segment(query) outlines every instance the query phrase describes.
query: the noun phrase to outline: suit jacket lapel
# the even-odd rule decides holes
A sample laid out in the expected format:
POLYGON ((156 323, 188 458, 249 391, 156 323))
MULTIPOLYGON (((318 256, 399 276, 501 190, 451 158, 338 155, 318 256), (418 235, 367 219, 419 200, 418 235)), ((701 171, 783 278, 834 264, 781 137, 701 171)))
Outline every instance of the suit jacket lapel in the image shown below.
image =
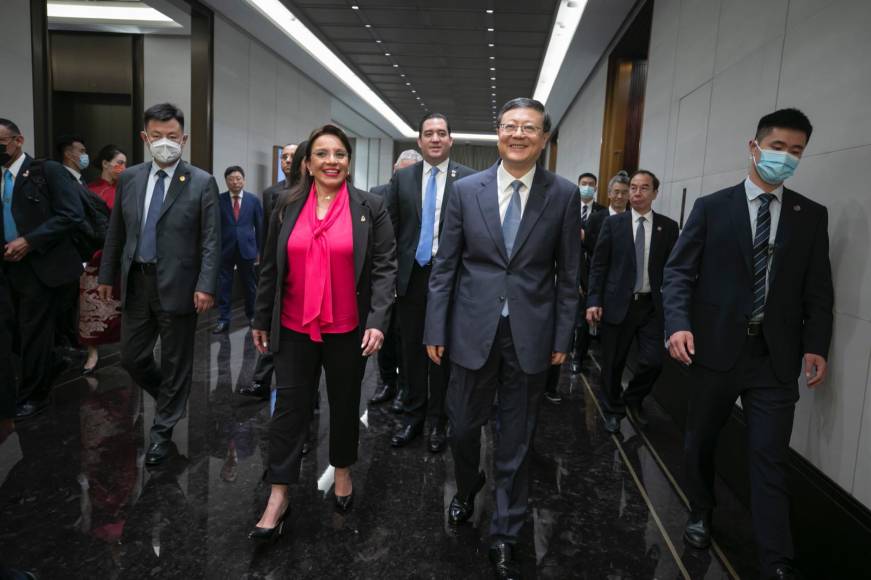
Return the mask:
POLYGON ((15 203, 15 198, 23 184, 29 175, 29 169, 33 159, 28 155, 24 153, 24 159, 13 184, 12 192, 13 206, 15 203))
POLYGON ((651 231, 651 246, 648 252, 648 277, 651 281, 655 278, 652 274, 660 263, 658 258, 659 246, 662 233, 660 229, 661 225, 660 217, 654 212, 652 212, 651 231))
POLYGON ((369 215, 368 206, 363 198, 354 187, 349 187, 349 202, 353 231, 353 247, 355 270, 355 286, 359 281, 365 261, 370 225, 367 221, 367 216, 369 215))
POLYGON ((444 221, 447 206, 448 198, 452 191, 452 184, 455 179, 456 170, 453 162, 449 162, 446 178, 445 185, 441 207, 439 218, 438 231, 441 232, 444 221))
POLYGON ((130 184, 136 197, 136 202, 137 222, 140 229, 144 226, 145 217, 144 214, 144 204, 148 185, 149 177, 152 166, 152 161, 143 165, 134 177, 130 180, 130 184))
POLYGON ((775 237, 775 243, 774 254, 769 275, 769 294, 772 287, 790 239, 797 226, 797 220, 798 214, 801 210, 791 190, 784 188, 777 231, 775 237))
POLYGON ((626 242, 627 246, 626 251, 631 257, 633 268, 633 277, 638 268, 635 255, 634 236, 634 217, 631 208, 628 207, 623 213, 619 214, 620 218, 623 222, 620 226, 623 230, 623 238, 626 242))
POLYGON ((497 165, 494 165, 491 169, 482 174, 481 186, 476 196, 483 220, 490 235, 500 254, 507 264, 508 256, 502 232, 498 199, 498 189, 496 173, 497 165))
POLYGON ((414 185, 410 190, 417 193, 413 201, 419 225, 421 223, 422 207, 422 197, 423 191, 422 187, 423 169, 423 160, 415 166, 413 173, 414 185))
POLYGON ((752 233, 750 221, 745 187, 743 183, 733 188, 731 208, 734 237, 742 255, 747 269, 752 279, 752 233))
POLYGON ((287 244, 292 231, 306 202, 306 195, 301 198, 296 200, 285 208, 283 219, 280 223, 280 229, 277 242, 278 244, 276 255, 277 272, 278 274, 277 279, 280 285, 284 281, 287 271, 287 244))
POLYGON ((187 187, 190 177, 190 172, 184 161, 180 161, 175 171, 168 190, 165 196, 158 222, 168 210, 168 209, 175 201, 183 190, 187 187))
POLYGON ((549 196, 545 195, 551 183, 552 178, 543 169, 538 168, 535 173, 532 185, 519 227, 513 248, 512 255, 516 255, 519 251, 528 237, 540 217, 549 201, 549 196))

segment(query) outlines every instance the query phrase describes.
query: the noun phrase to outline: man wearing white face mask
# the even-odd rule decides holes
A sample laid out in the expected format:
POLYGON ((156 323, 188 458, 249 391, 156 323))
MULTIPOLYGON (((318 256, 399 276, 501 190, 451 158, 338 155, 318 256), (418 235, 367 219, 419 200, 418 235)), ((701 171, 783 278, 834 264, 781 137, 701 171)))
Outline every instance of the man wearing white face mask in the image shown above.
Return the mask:
POLYGON ((218 192, 216 181, 210 174, 181 160, 182 149, 187 140, 182 110, 165 102, 145 111, 142 138, 154 160, 129 168, 119 178, 99 275, 101 298, 108 299, 118 274, 121 282, 122 322, 121 363, 135 381, 156 400, 156 411, 145 460, 147 465, 157 465, 170 456, 172 428, 184 416, 192 377, 193 347, 197 315, 213 307, 221 256, 218 192), (158 368, 152 354, 157 337, 161 340, 161 362, 158 368))
POLYGON ((796 402, 799 398, 798 375, 804 371, 809 389, 824 382, 833 320, 833 288, 829 255, 826 208, 782 185, 795 171, 813 129, 806 115, 795 109, 782 109, 761 118, 754 139, 749 142, 749 175, 742 183, 697 200, 665 268, 662 290, 668 351, 674 359, 690 367, 695 387, 690 395, 685 437, 686 484, 692 511, 683 537, 689 545, 704 549, 711 543, 711 518, 714 505, 714 455, 718 434, 732 413, 736 399, 741 398, 747 434, 753 526, 763 578, 795 579, 787 490, 788 447, 796 402))

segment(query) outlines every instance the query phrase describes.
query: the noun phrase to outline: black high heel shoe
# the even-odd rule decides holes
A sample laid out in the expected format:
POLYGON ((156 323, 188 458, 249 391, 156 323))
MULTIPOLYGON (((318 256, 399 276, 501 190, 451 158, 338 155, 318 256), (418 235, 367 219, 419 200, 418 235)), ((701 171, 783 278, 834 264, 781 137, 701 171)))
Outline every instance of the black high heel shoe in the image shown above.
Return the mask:
POLYGON ((353 491, 350 495, 344 496, 335 495, 335 507, 336 511, 343 514, 348 512, 352 508, 353 502, 353 491))
POLYGON ((278 520, 276 526, 271 528, 264 528, 255 526, 253 530, 249 532, 248 539, 256 542, 269 543, 275 542, 283 535, 286 519, 290 511, 290 506, 289 504, 278 520))

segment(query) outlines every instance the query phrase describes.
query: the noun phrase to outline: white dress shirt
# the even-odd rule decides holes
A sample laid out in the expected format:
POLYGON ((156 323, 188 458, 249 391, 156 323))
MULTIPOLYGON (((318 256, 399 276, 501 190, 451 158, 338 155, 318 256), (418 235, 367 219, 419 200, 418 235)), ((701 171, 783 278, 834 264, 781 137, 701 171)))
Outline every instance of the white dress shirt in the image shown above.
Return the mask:
POLYGON ((642 286, 639 293, 647 293, 651 292, 649 276, 649 259, 652 236, 652 229, 653 211, 649 210, 644 214, 640 214, 633 208, 631 209, 632 219, 632 226, 633 242, 635 241, 640 218, 644 218, 643 226, 644 234, 644 252, 643 265, 642 286))
POLYGON ((614 208, 609 205, 608 208, 609 213, 609 217, 615 215, 616 215, 621 212, 617 212, 614 208))
POLYGON ((502 223, 507 212, 513 192, 512 182, 519 180, 523 183, 519 191, 521 203, 521 218, 526 206, 534 177, 535 171, 535 166, 528 172, 520 178, 516 178, 506 171, 501 162, 497 169, 497 186, 500 221, 502 223))
POLYGON ((79 171, 76 170, 67 165, 64 165, 65 169, 74 177, 76 181, 81 183, 81 179, 82 175, 79 171))
MULTIPOLYGON (((147 185, 142 216, 140 226, 140 235, 144 230, 150 205, 157 180, 157 172, 162 169, 166 173, 166 177, 163 178, 164 182, 164 201, 169 189, 175 172, 180 160, 166 168, 160 168, 156 163, 152 162, 147 185)), ((137 260, 141 257, 138 255, 137 260)))
MULTIPOLYGON (((443 162, 436 166, 439 170, 436 176, 436 199, 432 251, 432 255, 435 256, 438 250, 439 228, 442 206, 446 184, 447 174, 450 160, 446 158, 443 162)), ((430 178, 433 166, 424 160, 421 189, 421 207, 425 206, 426 189, 430 178)))
POLYGON ((0 194, 4 197, 8 194, 5 190, 5 174, 8 172, 12 174, 13 185, 16 180, 26 156, 23 152, 14 163, 12 163, 8 168, 2 167, 2 172, 0 172, 0 194))
POLYGON ((584 213, 584 209, 586 206, 586 215, 585 217, 587 221, 593 213, 593 206, 594 200, 592 199, 587 203, 581 201, 581 215, 583 219, 584 213))

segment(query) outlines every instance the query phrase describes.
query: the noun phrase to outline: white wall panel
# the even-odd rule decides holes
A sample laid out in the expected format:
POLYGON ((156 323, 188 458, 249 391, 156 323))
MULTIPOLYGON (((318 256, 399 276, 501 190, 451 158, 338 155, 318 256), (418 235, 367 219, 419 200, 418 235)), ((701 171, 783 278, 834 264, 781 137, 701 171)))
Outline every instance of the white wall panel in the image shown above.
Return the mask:
POLYGON ((0 50, 0 70, 3 76, 0 85, 0 116, 9 119, 17 125, 25 138, 24 149, 28 154, 34 155, 33 69, 31 45, 30 0, 4 0, 2 9, 3 21, 3 50, 0 50))
POLYGON ((682 5, 676 57, 676 69, 674 93, 676 97, 680 98, 692 92, 711 79, 714 67, 720 0, 685 0, 682 5))
MULTIPOLYGON (((146 109, 156 103, 169 102, 176 105, 184 112, 186 121, 186 130, 190 135, 190 141, 196 140, 198 136, 192 133, 190 125, 191 113, 191 72, 190 41, 189 37, 171 36, 145 35, 143 41, 144 105, 146 109)), ((190 145, 183 149, 183 160, 190 161, 190 145)), ((150 154, 145 147, 145 159, 150 160, 150 154)))
MULTIPOLYGON (((775 38, 780 37, 785 29, 789 0, 766 0, 762 2, 755 0, 722 0, 715 64, 715 74, 718 74, 749 55, 756 53, 775 38)), ((762 50, 763 57, 766 50, 762 50)), ((776 78, 776 71, 775 76, 767 78, 776 78)))
POLYGON ((709 116, 712 86, 710 82, 703 85, 691 93, 679 100, 677 113, 678 117, 677 132, 675 146, 675 155, 672 174, 673 180, 683 180, 701 176, 703 171, 707 136, 707 124, 709 116))
MULTIPOLYGON (((556 172, 574 183, 582 172, 598 173, 600 160, 602 131, 604 119, 605 97, 607 78, 607 61, 600 63, 585 85, 582 92, 571 106, 561 122, 559 132, 559 145, 556 172)), ((602 176, 602 182, 607 180, 607 176, 602 176)))

